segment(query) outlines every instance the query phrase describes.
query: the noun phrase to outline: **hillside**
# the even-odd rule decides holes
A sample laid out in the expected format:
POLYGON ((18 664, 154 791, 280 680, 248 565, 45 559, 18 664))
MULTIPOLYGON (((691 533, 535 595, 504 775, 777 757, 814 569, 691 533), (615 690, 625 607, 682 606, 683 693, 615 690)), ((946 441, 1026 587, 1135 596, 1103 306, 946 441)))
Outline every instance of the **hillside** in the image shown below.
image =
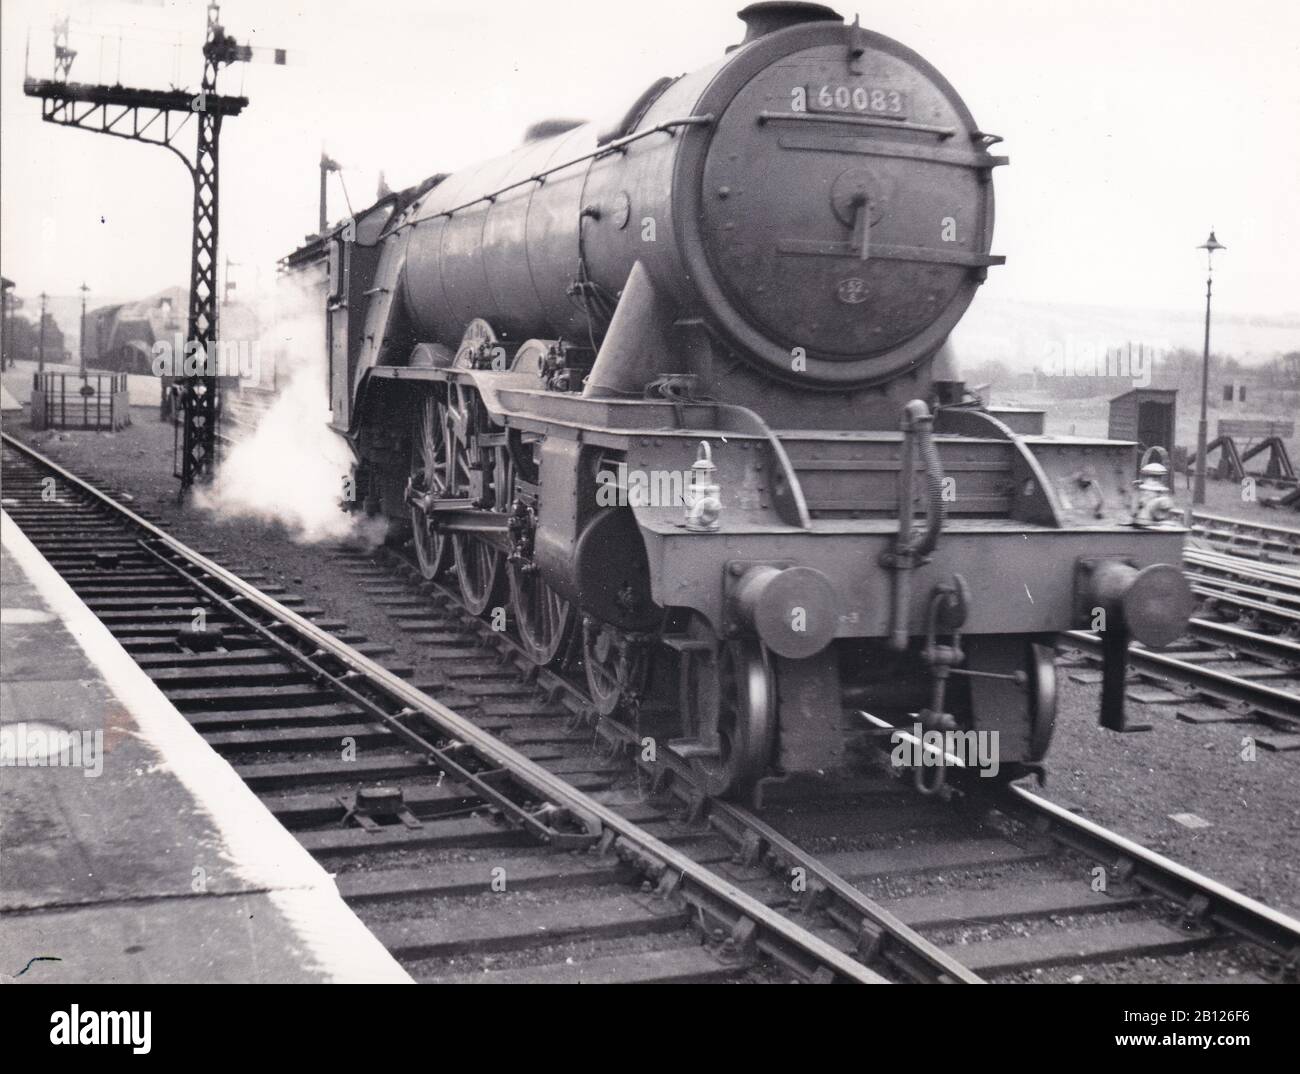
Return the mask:
MULTIPOLYGON (((1018 372, 1029 372, 1041 365, 1054 347, 1074 351, 1096 348, 1102 352, 1130 343, 1171 350, 1184 347, 1199 353, 1203 345, 1203 311, 1193 303, 1186 310, 1172 311, 1116 307, 1102 307, 1014 300, 986 293, 979 295, 953 335, 959 359, 965 367, 997 359, 1018 372)), ((1266 361, 1286 352, 1300 351, 1300 314, 1268 316, 1216 315, 1212 327, 1212 350, 1217 354, 1228 355, 1250 364, 1266 361)))

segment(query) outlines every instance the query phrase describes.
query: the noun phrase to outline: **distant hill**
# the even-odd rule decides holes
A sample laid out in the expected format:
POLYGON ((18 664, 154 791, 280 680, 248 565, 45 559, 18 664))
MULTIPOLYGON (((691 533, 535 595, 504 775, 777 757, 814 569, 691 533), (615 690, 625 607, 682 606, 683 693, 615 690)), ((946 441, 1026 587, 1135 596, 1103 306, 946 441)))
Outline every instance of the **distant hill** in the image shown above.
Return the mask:
MULTIPOLYGON (((1029 372, 1042 364, 1052 348, 1114 348, 1137 343, 1168 349, 1186 348, 1197 352, 1203 347, 1204 315, 1195 308, 1177 311, 1148 310, 1012 300, 980 294, 952 336, 962 366, 997 360, 1020 372, 1029 372)), ((1215 354, 1232 356, 1245 363, 1262 362, 1288 352, 1300 350, 1300 315, 1268 316, 1214 314, 1211 345, 1215 354)))
MULTIPOLYGON (((1050 346, 1083 348, 1122 347, 1129 342, 1201 352, 1203 336, 1203 314, 1196 308, 1176 311, 1150 310, 1004 299, 986 292, 979 294, 952 336, 961 366, 970 367, 997 359, 1016 371, 1027 373, 1042 365, 1050 346)), ((1300 314, 1245 316, 1215 313, 1212 328, 1213 353, 1253 364, 1300 349, 1300 314)), ((79 339, 80 299, 79 295, 52 297, 48 308, 65 335, 66 344, 75 354, 79 339)), ((93 307, 140 300, 139 294, 115 298, 92 295, 93 307)), ((39 303, 28 296, 23 313, 34 318, 39 303)))

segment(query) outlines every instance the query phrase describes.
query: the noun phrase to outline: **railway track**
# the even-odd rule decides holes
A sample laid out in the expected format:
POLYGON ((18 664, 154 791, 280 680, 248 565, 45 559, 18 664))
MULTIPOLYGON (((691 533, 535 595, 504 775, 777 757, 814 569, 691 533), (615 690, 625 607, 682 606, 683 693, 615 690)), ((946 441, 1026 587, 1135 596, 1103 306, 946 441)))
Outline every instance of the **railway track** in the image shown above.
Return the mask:
MULTIPOLYGON (((456 979, 466 952, 493 952, 518 975, 558 980, 577 971, 622 980, 736 977, 758 970, 809 979, 875 982, 885 979, 809 930, 767 907, 709 868, 707 862, 730 856, 724 842, 675 826, 667 814, 639 800, 620 802, 606 763, 550 713, 538 713, 529 740, 511 746, 439 702, 366 655, 343 623, 325 620, 290 597, 275 599, 183 545, 114 500, 5 437, 3 507, 180 710, 307 848, 340 876, 339 887, 395 955, 424 979, 456 979)), ((445 643, 465 658, 468 638, 448 637, 445 643)), ((940 969, 965 972, 941 959, 940 969)))
MULTIPOLYGON (((591 712, 576 680, 530 667, 548 697, 562 697, 612 748, 632 757, 650 785, 670 788, 705 823, 725 826, 746 815, 747 861, 759 853, 775 856, 786 869, 819 862, 838 873, 828 892, 846 882, 877 897, 906 922, 991 979, 1042 980, 1044 971, 1066 981, 1103 962, 1196 949, 1207 936, 1171 935, 1166 895, 1204 924, 1205 889, 1179 889, 1193 874, 1018 787, 983 794, 981 785, 956 809, 917 797, 895 781, 846 787, 793 788, 773 796, 760 824, 731 805, 701 799, 690 785, 690 770, 669 753, 647 762, 633 728, 591 712), (1131 885, 1109 901, 1080 893, 1078 877, 1101 862, 1131 885), (1101 926, 1081 936, 1040 927, 1064 919, 1101 926), (1137 859, 1151 876, 1137 876, 1137 859), (997 874, 997 886, 986 887, 991 873, 997 874)), ((429 598, 408 597, 413 614, 427 615, 431 600, 450 623, 464 618, 453 583, 425 582, 411 556, 385 547, 374 557, 358 553, 344 559, 373 588, 430 594, 429 598)), ((1296 950, 1297 922, 1278 914, 1263 945, 1273 952, 1296 950)), ((514 641, 471 618, 483 634, 485 645, 523 663, 514 641)), ((1249 899, 1238 909, 1225 907, 1211 916, 1219 930, 1228 917, 1250 918, 1249 899)), ((828 896, 825 890, 802 896, 816 907, 828 896)), ((1286 974, 1294 958, 1282 956, 1274 972, 1286 974)), ((427 625, 397 620, 415 631, 427 625)), ((1208 880, 1217 893, 1212 902, 1227 891, 1208 880)), ((1233 908, 1242 896, 1226 893, 1233 908)), ((846 921, 842 907, 832 915, 846 921)))
POLYGON ((1211 546, 1235 555, 1292 566, 1300 566, 1300 529, 1253 522, 1200 512, 1192 515, 1192 534, 1211 546))
POLYGON ((337 564, 438 663, 428 682, 365 655, 366 642, 284 594, 276 599, 176 541, 118 503, 5 436, 5 509, 176 704, 312 853, 336 874, 342 894, 418 980, 893 980, 1066 979, 1117 962, 1138 974, 1175 972, 1179 959, 1209 958, 1251 978, 1294 973, 1300 924, 1079 819, 1019 788, 991 788, 923 799, 881 771, 846 782, 777 788, 762 814, 700 796, 669 748, 648 755, 633 726, 596 716, 572 679, 530 666, 509 636, 466 614, 445 586, 411 587, 401 560, 340 553, 337 564), (54 477, 55 499, 40 495, 47 477, 54 477))
POLYGON ((1194 591, 1205 607, 1217 614, 1226 614, 1247 626, 1264 628, 1300 638, 1300 569, 1282 564, 1264 563, 1237 555, 1188 547, 1184 555, 1184 571, 1194 591))
MULTIPOLYGON (((343 623, 320 620, 317 608, 290 609, 293 597, 272 598, 162 533, 143 518, 5 438, 5 509, 176 705, 313 854, 340 874, 339 887, 393 952, 424 979, 459 979, 465 953, 496 952, 494 979, 562 979, 581 970, 588 979, 650 980, 742 977, 757 970, 808 979, 885 980, 854 957, 848 936, 833 943, 762 903, 708 867, 737 855, 738 848, 717 832, 675 823, 672 814, 618 788, 616 767, 571 722, 569 711, 534 701, 535 689, 486 663, 463 625, 438 633, 436 641, 462 672, 474 672, 480 704, 490 709, 478 726, 361 653, 343 623), (507 746, 490 732, 502 730, 504 716, 515 718, 516 742, 507 746), (55 495, 41 495, 50 476, 55 495)), ((964 968, 900 926, 899 941, 930 979, 974 980, 964 968)), ((859 894, 851 900, 858 915, 885 915, 859 894)))
MULTIPOLYGON (((633 728, 592 712, 576 679, 528 666, 513 639, 470 617, 489 647, 528 668, 548 697, 561 697, 614 751, 621 750, 643 772, 646 785, 669 788, 699 822, 732 831, 744 849, 743 863, 765 854, 784 870, 830 868, 833 876, 820 878, 800 897, 806 906, 825 907, 834 919, 851 925, 853 910, 832 905, 845 884, 877 897, 891 913, 991 980, 1072 980, 1106 962, 1171 956, 1212 945, 1225 929, 1247 935, 1240 926, 1257 905, 1211 881, 1193 891, 1194 874, 1019 787, 985 791, 980 780, 968 781, 952 803, 920 798, 898 780, 867 780, 848 786, 791 787, 771 794, 761 820, 731 804, 704 799, 691 787, 691 769, 668 752, 648 761, 633 728), (1107 896, 1081 891, 1080 876, 1094 876, 1100 862, 1121 886, 1107 896), (1207 918, 1201 910, 1225 895, 1229 901, 1207 918), (1212 922, 1211 933, 1196 931, 1212 922)), ((429 598, 409 597, 412 612, 427 616, 431 598, 449 624, 466 618, 453 583, 425 582, 410 555, 385 547, 374 557, 358 553, 344 559, 370 586, 410 593, 420 588, 429 598)), ((1266 909, 1275 920, 1254 936, 1276 957, 1270 975, 1288 976, 1298 947, 1300 923, 1266 909)), ((770 888, 767 897, 785 901, 790 893, 770 888)), ((872 929, 858 946, 880 942, 872 929)), ((429 625, 398 618, 413 631, 429 625)))
MULTIPOLYGON (((1132 676, 1154 687, 1155 691, 1130 691, 1137 701, 1180 704, 1179 717, 1192 722, 1258 722, 1269 730, 1255 737, 1262 747, 1279 751, 1300 750, 1300 645, 1291 639, 1270 636, 1204 619, 1192 619, 1187 635, 1165 650, 1153 651, 1136 644, 1130 648, 1130 667, 1132 676)), ((1063 636, 1065 650, 1075 649, 1099 664, 1103 645, 1098 634, 1076 630, 1063 636)))
MULTIPOLYGON (((1130 693, 1140 701, 1179 704, 1179 717, 1194 722, 1260 722, 1267 730, 1256 739, 1265 749, 1300 750, 1300 573, 1281 554, 1292 547, 1288 530, 1198 514, 1195 533, 1202 544, 1214 539, 1224 549, 1188 546, 1184 554, 1184 571, 1201 606, 1185 637, 1159 653, 1134 645, 1130 661, 1133 676, 1146 686, 1130 693), (1269 562, 1259 558, 1267 550, 1269 562)), ((1064 636, 1065 646, 1084 657, 1100 660, 1101 640, 1094 632, 1076 631, 1064 636)))

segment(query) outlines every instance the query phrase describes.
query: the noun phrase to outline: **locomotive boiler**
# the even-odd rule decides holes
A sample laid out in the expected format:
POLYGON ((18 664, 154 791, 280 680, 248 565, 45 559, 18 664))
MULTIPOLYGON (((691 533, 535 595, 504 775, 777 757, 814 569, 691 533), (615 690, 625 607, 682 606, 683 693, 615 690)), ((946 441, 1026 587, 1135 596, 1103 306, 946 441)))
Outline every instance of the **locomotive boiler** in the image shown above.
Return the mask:
POLYGON ((628 720, 694 769, 708 793, 745 793, 771 777, 839 769, 880 722, 995 733, 1003 779, 1041 766, 1056 718, 1052 642, 1059 631, 1090 625, 1107 639, 1102 722, 1122 729, 1124 657, 1130 638, 1162 646, 1183 632, 1192 597, 1178 567, 1183 537, 1152 465, 1138 486, 1133 443, 1014 434, 957 380, 945 342, 998 257, 991 253, 998 137, 981 129, 950 83, 918 53, 814 3, 757 3, 742 11, 745 39, 705 69, 654 83, 611 124, 544 123, 506 156, 390 196, 286 258, 286 270, 314 275, 327 316, 333 425, 353 446, 364 507, 401 525, 427 578, 453 571, 467 607, 478 615, 501 609, 532 660, 582 670, 596 710, 628 720))

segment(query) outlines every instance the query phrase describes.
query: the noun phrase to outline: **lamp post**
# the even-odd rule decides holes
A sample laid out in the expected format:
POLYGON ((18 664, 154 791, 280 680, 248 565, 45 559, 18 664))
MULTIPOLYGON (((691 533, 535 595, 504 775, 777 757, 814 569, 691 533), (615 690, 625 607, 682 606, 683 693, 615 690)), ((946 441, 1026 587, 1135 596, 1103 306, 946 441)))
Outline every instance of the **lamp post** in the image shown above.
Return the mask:
POLYGON ((1207 251, 1207 274, 1205 323, 1200 412, 1193 497, 1193 504, 1199 506, 1205 503, 1205 490, 1207 435, 1208 374, 1210 355, 1210 333, 1213 257, 1216 251, 1227 249, 1217 241, 1213 228, 1206 242, 1198 247, 1207 251))
POLYGON ((86 308, 87 296, 89 289, 87 284, 83 282, 79 289, 82 295, 79 343, 79 354, 80 374, 84 381, 86 375, 86 342, 85 338, 86 324, 86 308))
POLYGON ((44 373, 45 345, 46 306, 49 296, 43 291, 40 295, 41 305, 38 342, 38 373, 44 373))
POLYGON ((13 346, 12 333, 12 320, 13 300, 10 296, 16 285, 13 281, 0 275, 0 341, 0 372, 13 364, 12 355, 13 346))

